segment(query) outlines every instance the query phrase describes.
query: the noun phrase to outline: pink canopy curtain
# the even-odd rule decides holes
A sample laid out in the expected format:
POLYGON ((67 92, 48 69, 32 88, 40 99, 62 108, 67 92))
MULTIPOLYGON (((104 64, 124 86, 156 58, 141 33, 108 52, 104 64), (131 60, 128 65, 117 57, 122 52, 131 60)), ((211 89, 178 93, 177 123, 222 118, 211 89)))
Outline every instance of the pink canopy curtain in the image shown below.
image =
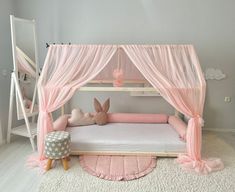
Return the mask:
POLYGON ((114 80, 113 73, 116 69, 121 69, 123 72, 123 80, 128 81, 141 81, 145 80, 143 76, 129 58, 123 49, 118 49, 118 50, 114 55, 107 66, 96 76, 94 80, 100 80, 101 82, 106 80, 107 81, 112 81, 114 80), (120 63, 119 64, 121 65, 118 65, 118 59, 120 63), (119 55, 119 59, 118 57, 119 55))
POLYGON ((143 75, 152 85, 155 88, 160 92, 161 96, 165 99, 180 112, 190 117, 187 130, 186 142, 187 142, 187 155, 180 155, 177 160, 186 169, 202 173, 206 173, 223 168, 223 164, 220 159, 201 160, 201 135, 202 117, 205 98, 206 84, 194 47, 191 45, 158 45, 154 46, 136 45, 126 45, 122 47, 135 66, 136 66, 143 75))
POLYGON ((44 160, 44 139, 47 133, 53 131, 52 119, 50 113, 54 111, 63 105, 72 97, 76 90, 94 78, 108 63, 117 49, 117 46, 107 45, 50 45, 48 52, 41 75, 38 83, 39 105, 38 132, 38 141, 37 146, 38 148, 39 158, 29 159, 28 163, 32 166, 43 166, 44 164, 42 160, 44 160))

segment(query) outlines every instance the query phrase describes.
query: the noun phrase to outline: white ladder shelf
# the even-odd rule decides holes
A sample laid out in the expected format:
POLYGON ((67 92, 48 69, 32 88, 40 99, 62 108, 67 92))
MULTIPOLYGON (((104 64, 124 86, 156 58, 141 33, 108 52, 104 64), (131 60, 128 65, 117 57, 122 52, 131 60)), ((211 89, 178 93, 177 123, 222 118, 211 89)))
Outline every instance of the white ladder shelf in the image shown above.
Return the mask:
POLYGON ((37 150, 36 149, 34 139, 37 135, 37 124, 33 121, 35 121, 35 117, 38 113, 39 112, 26 113, 26 111, 23 102, 23 96, 22 96, 18 80, 16 77, 15 72, 12 72, 11 77, 11 81, 10 98, 9 111, 8 124, 7 143, 10 143, 11 137, 12 134, 21 136, 28 137, 30 140, 33 151, 37 150), (18 97, 20 106, 22 111, 22 116, 25 122, 25 124, 20 126, 14 127, 12 127, 12 122, 13 106, 13 102, 15 97, 14 95, 14 91, 17 96, 18 97), (29 122, 29 117, 32 117, 32 122, 29 122))
MULTIPOLYGON (((38 62, 38 54, 36 29, 36 25, 35 20, 29 20, 15 17, 14 15, 10 15, 11 33, 12 48, 13 64, 13 71, 11 75, 11 80, 10 97, 9 108, 8 127, 7 138, 7 142, 10 143, 11 137, 12 135, 16 135, 23 136, 29 138, 33 151, 37 150, 34 140, 37 134, 37 125, 35 122, 35 118, 38 113, 38 109, 35 108, 35 104, 37 95, 37 81, 39 77, 38 62), (26 109, 23 98, 20 86, 20 80, 19 73, 22 73, 19 69, 20 68, 18 62, 17 58, 17 54, 23 55, 25 59, 35 71, 36 76, 35 77, 35 85, 34 89, 32 102, 30 110, 26 109), (30 59, 30 57, 20 48, 24 48, 23 44, 19 44, 23 47, 17 47, 17 37, 15 28, 18 24, 15 23, 20 23, 23 27, 26 23, 26 30, 30 25, 30 32, 33 36, 32 47, 28 46, 29 42, 27 42, 27 47, 34 50, 34 61, 30 59), (17 112, 17 120, 24 120, 25 124, 18 126, 12 127, 13 113, 17 112), (14 97, 16 100, 16 112, 13 108, 14 101, 14 97), (31 119, 31 122, 28 120, 31 119)), ((18 33, 18 39, 20 37, 18 33)), ((23 70, 23 74, 26 72, 23 70)), ((27 32, 23 34, 28 34, 27 32)))
POLYGON ((16 127, 12 128, 11 130, 11 134, 20 135, 20 136, 29 137, 29 138, 32 137, 34 138, 37 134, 37 124, 35 123, 29 123, 30 127, 31 134, 27 131, 27 127, 26 124, 16 127))

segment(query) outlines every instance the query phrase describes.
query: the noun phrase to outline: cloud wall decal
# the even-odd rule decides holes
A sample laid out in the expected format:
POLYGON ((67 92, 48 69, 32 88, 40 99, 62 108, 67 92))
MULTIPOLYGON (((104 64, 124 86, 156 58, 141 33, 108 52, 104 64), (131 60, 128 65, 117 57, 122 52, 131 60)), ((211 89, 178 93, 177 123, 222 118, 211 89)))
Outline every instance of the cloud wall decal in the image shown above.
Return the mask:
POLYGON ((226 76, 220 69, 212 68, 207 68, 205 72, 205 79, 208 80, 220 80, 226 78, 226 76))

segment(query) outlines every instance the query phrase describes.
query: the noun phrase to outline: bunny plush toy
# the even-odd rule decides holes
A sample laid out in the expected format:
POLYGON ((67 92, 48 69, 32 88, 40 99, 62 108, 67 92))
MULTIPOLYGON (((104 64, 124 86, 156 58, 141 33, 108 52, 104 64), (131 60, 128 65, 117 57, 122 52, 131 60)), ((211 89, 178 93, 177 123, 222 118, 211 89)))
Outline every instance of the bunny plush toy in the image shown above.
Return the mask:
POLYGON ((109 109, 110 105, 110 99, 107 99, 104 103, 102 107, 100 103, 95 97, 94 99, 94 107, 96 111, 96 114, 94 116, 95 123, 99 125, 103 125, 107 124, 108 120, 108 115, 107 113, 109 109))

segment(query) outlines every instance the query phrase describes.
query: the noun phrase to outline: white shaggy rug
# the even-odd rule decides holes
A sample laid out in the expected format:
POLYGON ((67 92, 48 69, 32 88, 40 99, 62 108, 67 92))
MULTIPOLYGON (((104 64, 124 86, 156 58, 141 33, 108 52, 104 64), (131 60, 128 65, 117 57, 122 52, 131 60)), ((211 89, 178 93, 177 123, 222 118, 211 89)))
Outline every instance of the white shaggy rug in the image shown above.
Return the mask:
POLYGON ((151 173, 144 177, 136 180, 128 181, 107 181, 90 175, 84 171, 83 171, 78 162, 78 158, 76 157, 72 158, 71 162, 69 163, 71 167, 68 171, 64 171, 61 165, 58 163, 56 167, 44 174, 39 188, 39 192, 235 192, 235 150, 219 138, 212 134, 207 134, 203 139, 203 157, 218 157, 222 159, 225 165, 225 169, 221 171, 212 173, 208 175, 198 175, 194 173, 188 173, 184 171, 175 163, 173 158, 157 158, 157 166, 151 173))

